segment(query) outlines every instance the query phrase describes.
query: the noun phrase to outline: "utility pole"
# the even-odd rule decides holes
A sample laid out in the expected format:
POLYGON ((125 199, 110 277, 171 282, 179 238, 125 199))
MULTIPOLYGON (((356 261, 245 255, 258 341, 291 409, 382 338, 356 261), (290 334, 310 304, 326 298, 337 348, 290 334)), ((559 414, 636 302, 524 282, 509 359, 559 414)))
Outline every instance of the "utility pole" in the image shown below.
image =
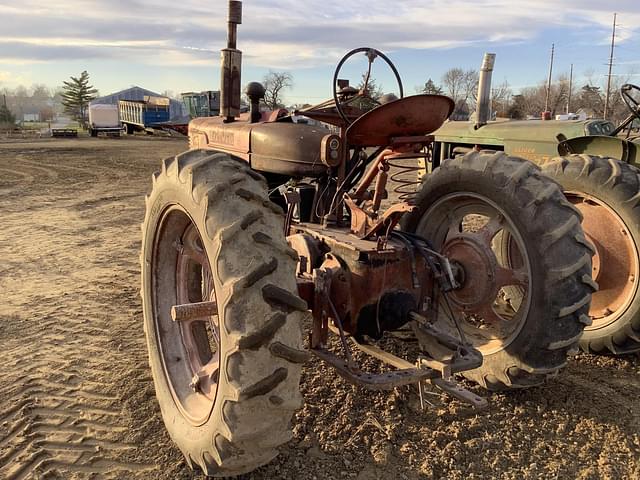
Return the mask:
POLYGON ((551 49, 551 54, 549 72, 547 88, 546 94, 545 105, 545 112, 549 112, 549 102, 551 86, 552 79, 552 75, 554 56, 554 50, 555 46, 553 43, 551 49))
POLYGON ((613 61, 614 57, 615 37, 616 25, 617 13, 614 13, 614 16, 612 32, 611 47, 610 56, 608 66, 609 66, 608 73, 607 86, 605 98, 604 114, 603 115, 604 119, 607 119, 609 107, 610 93, 611 81, 613 61))
POLYGON ((572 86, 573 68, 573 64, 571 64, 570 69, 569 88, 567 101, 566 112, 568 115, 570 112, 570 108, 572 92, 572 86))

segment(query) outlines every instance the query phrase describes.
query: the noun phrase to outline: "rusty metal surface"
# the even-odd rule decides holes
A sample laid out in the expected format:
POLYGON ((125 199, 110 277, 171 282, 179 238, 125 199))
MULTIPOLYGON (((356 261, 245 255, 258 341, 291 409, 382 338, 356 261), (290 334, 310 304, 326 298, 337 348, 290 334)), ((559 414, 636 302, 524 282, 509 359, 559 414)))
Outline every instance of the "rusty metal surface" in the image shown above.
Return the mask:
POLYGON ((248 116, 243 120, 227 123, 220 117, 207 117, 195 119, 189 123, 190 148, 205 148, 229 153, 248 161, 255 170, 290 175, 294 177, 316 177, 326 173, 328 168, 321 160, 321 145, 328 132, 324 129, 304 124, 270 122, 250 123, 248 116))
POLYGON ((449 297, 455 308, 467 315, 476 315, 499 337, 508 337, 519 324, 509 319, 496 310, 495 303, 501 289, 507 286, 518 286, 527 291, 529 283, 528 275, 524 270, 501 266, 497 261, 495 253, 492 248, 492 241, 496 234, 504 228, 504 218, 498 215, 491 218, 486 225, 474 233, 466 232, 455 232, 448 237, 442 249, 443 254, 462 268, 464 273, 460 288, 450 292, 449 297))
POLYGON ((441 126, 453 111, 454 103, 449 97, 437 95, 416 95, 401 99, 379 106, 363 115, 352 123, 346 134, 348 143, 353 146, 379 146, 390 145, 393 137, 404 137, 425 135, 434 131, 441 126))
POLYGON ((623 314, 632 301, 638 288, 639 276, 638 254, 630 232, 620 217, 610 208, 600 200, 582 193, 567 192, 567 197, 581 212, 584 218, 582 224, 585 234, 596 250, 593 260, 593 267, 592 276, 599 286, 598 291, 592 294, 591 307, 589 313, 593 320, 593 326, 600 327, 610 324, 623 314))
POLYGON ((331 251, 339 263, 341 268, 332 278, 330 284, 330 297, 344 323, 344 330, 352 334, 356 332, 358 327, 357 321, 361 311, 368 305, 375 305, 384 294, 391 291, 400 291, 409 293, 417 299, 429 292, 433 281, 425 261, 421 256, 414 258, 404 243, 392 239, 380 249, 377 241, 363 240, 349 233, 347 229, 330 228, 325 230, 317 224, 293 225, 293 230, 315 237, 326 251, 331 251), (414 285, 413 271, 420 280, 418 286, 414 285))
POLYGON ((214 300, 209 302, 199 302, 173 306, 171 310, 171 316, 174 321, 190 321, 205 318, 217 314, 218 306, 214 300))
POLYGON ((377 247, 377 242, 369 240, 363 240, 350 233, 349 228, 329 227, 323 227, 319 225, 310 223, 299 223, 292 226, 292 233, 305 233, 316 239, 321 243, 326 244, 328 249, 335 252, 342 257, 353 257, 355 261, 363 255, 384 258, 395 258, 402 250, 406 250, 406 246, 395 240, 390 240, 385 249, 379 250, 377 247))
POLYGON ((489 354, 510 344, 521 330, 528 312, 531 295, 530 287, 531 265, 527 255, 524 241, 513 221, 500 206, 483 195, 473 192, 458 191, 442 197, 431 205, 418 225, 417 232, 432 241, 435 248, 450 260, 459 287, 446 294, 452 308, 460 320, 462 330, 476 348, 484 354, 489 354), (503 300, 504 289, 517 289, 522 300, 508 305, 503 300), (502 251, 502 243, 509 239, 510 255, 502 251))
POLYGON ((283 123, 257 123, 252 126, 250 138, 251 156, 251 166, 256 170, 290 175, 295 177, 308 176, 314 177, 327 173, 328 167, 321 161, 321 146, 324 138, 329 133, 326 129, 305 124, 283 123))
POLYGON ((191 148, 207 148, 230 153, 248 161, 250 149, 250 135, 253 124, 238 121, 226 125, 221 117, 205 117, 192 120, 189 125, 189 133, 191 148))
POLYGON ((393 205, 378 217, 374 204, 369 211, 359 207, 348 195, 345 195, 344 200, 351 213, 351 232, 362 239, 368 239, 373 238, 377 234, 381 234, 385 236, 394 229, 404 214, 413 211, 416 207, 404 202, 393 205))
POLYGON ((488 408, 488 401, 485 399, 463 388, 457 383, 440 378, 437 378, 430 381, 433 385, 449 395, 465 403, 471 404, 471 405, 480 410, 488 408))
POLYGON ((328 350, 320 348, 312 349, 310 351, 335 369, 339 375, 349 382, 371 390, 390 390, 397 387, 413 384, 438 376, 438 373, 432 370, 420 369, 414 367, 410 368, 392 371, 378 374, 360 371, 353 371, 349 366, 346 361, 336 355, 328 350))

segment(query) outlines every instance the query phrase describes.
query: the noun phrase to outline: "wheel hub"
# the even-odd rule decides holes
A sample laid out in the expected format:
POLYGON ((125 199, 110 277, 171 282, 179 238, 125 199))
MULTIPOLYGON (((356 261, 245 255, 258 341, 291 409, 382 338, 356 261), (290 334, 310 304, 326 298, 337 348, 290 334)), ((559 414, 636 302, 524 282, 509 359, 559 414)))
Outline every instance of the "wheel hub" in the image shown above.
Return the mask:
POLYGON ((218 386, 220 341, 218 312, 214 284, 208 256, 197 228, 189 216, 178 206, 167 209, 161 219, 154 247, 154 318, 161 357, 166 378, 176 405, 187 420, 194 425, 201 425, 207 420, 213 408, 218 386))
POLYGON ((450 293, 450 300, 465 311, 471 312, 488 303, 492 303, 498 293, 498 287, 495 280, 497 264, 495 255, 489 246, 480 241, 475 234, 460 233, 460 234, 448 240, 443 249, 443 254, 451 260, 455 261, 461 271, 459 280, 462 286, 450 293))

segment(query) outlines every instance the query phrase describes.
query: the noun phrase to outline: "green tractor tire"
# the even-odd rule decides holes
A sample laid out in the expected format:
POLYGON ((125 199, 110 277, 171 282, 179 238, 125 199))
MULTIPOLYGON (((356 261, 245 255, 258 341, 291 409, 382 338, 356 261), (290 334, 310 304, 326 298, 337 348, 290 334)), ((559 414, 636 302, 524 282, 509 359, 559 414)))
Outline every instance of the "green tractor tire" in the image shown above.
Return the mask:
POLYGON ((640 279, 640 169, 612 158, 582 154, 556 158, 543 167, 543 172, 561 185, 567 197, 583 215, 582 227, 594 250, 592 275, 600 290, 593 294, 589 314, 592 323, 586 327, 580 345, 583 351, 622 354, 640 351, 640 296, 637 291, 640 279))

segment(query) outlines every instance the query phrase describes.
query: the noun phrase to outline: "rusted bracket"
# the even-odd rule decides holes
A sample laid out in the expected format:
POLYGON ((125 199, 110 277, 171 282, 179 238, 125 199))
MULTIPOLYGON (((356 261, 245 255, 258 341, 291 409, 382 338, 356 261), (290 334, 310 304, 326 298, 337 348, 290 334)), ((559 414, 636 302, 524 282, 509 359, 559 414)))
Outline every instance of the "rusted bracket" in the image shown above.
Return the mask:
POLYGON ((374 390, 389 390, 399 386, 418 384, 421 402, 424 407, 422 392, 422 382, 428 380, 439 389, 455 398, 479 409, 485 408, 489 405, 486 400, 463 388, 451 379, 452 372, 464 371, 479 366, 483 358, 474 350, 461 350, 459 342, 445 334, 444 343, 449 345, 451 338, 456 345, 455 353, 448 350, 450 360, 441 361, 426 357, 421 357, 415 365, 403 359, 381 349, 377 346, 358 342, 354 337, 350 337, 354 345, 364 353, 398 369, 380 374, 362 372, 351 364, 323 347, 311 349, 314 354, 336 369, 337 373, 347 381, 374 390))
POLYGON ((442 378, 430 379, 432 384, 444 392, 457 399, 465 403, 470 404, 477 409, 484 409, 488 407, 488 401, 484 398, 477 395, 463 388, 458 384, 452 381, 446 380, 442 378))
POLYGON ((380 216, 368 213, 357 205, 353 199, 346 193, 344 197, 345 202, 351 213, 351 232, 356 235, 361 239, 369 239, 379 233, 385 233, 392 230, 397 224, 405 213, 413 211, 417 207, 413 206, 406 202, 399 203, 394 205, 388 209, 380 216))
POLYGON ((311 352, 333 367, 340 376, 351 383, 373 390, 390 390, 397 387, 412 384, 432 378, 437 373, 430 370, 419 369, 410 364, 410 368, 403 369, 379 374, 364 372, 350 368, 346 361, 324 348, 311 349, 311 352))
POLYGON ((292 190, 287 190, 281 193, 285 198, 287 206, 287 211, 285 219, 284 230, 285 237, 290 235, 290 228, 295 208, 300 208, 300 195, 298 191, 292 190))

